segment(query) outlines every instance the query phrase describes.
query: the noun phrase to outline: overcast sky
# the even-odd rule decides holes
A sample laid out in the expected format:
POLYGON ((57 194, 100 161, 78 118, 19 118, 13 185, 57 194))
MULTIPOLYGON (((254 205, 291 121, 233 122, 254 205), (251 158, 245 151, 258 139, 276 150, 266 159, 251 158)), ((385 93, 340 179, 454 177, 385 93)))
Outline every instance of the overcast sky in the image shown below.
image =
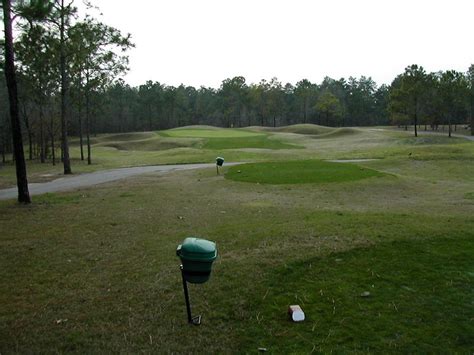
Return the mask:
POLYGON ((130 71, 124 79, 131 85, 138 85, 150 80, 176 86, 182 83, 187 85, 219 87, 222 79, 242 75, 250 83, 277 76, 281 81, 295 83, 304 78, 320 83, 325 76, 336 78, 365 75, 370 76, 379 84, 388 83, 408 65, 415 63, 424 66, 427 71, 455 69, 464 72, 474 61, 473 24, 474 0, 216 0, 133 0, 93 0, 103 13, 101 21, 131 34, 136 47, 130 51, 130 71))

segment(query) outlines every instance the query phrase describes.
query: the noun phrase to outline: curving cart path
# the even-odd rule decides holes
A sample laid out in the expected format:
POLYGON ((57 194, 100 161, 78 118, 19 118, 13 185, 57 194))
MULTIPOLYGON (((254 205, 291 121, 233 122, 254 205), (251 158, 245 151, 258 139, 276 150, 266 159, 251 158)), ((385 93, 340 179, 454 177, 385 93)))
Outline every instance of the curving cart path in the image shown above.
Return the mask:
MULTIPOLYGON (((77 175, 67 176, 49 182, 41 183, 29 183, 29 189, 30 195, 37 195, 46 193, 68 191, 78 188, 88 187, 131 177, 142 174, 158 172, 165 173, 182 170, 186 170, 215 167, 215 164, 209 163, 204 164, 184 164, 168 165, 146 166, 123 168, 99 171, 91 173, 77 175)), ((4 200, 17 198, 17 187, 0 190, 0 200, 4 200)), ((226 163, 225 166, 235 165, 241 163, 226 163)))

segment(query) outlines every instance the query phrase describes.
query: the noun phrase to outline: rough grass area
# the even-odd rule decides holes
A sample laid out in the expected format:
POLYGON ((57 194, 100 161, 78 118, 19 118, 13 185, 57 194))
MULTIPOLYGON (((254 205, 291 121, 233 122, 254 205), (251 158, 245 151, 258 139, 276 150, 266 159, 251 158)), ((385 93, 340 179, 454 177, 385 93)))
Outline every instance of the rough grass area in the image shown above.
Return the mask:
MULTIPOLYGON (((153 136, 130 136, 130 143, 157 139, 200 140, 196 146, 155 151, 119 150, 109 147, 94 147, 94 166, 80 165, 77 147, 72 148, 74 172, 121 166, 214 160, 223 151, 202 148, 199 144, 216 139, 230 140, 264 138, 302 146, 306 149, 225 149, 225 161, 263 162, 234 168, 222 167, 226 177, 261 171, 275 179, 275 172, 285 172, 280 181, 300 181, 305 175, 313 177, 316 165, 336 169, 326 178, 332 181, 346 175, 350 179, 341 183, 282 184, 237 182, 216 173, 215 168, 191 171, 147 175, 71 192, 33 197, 33 205, 21 206, 12 201, 0 201, 0 353, 253 353, 264 347, 271 353, 349 352, 368 353, 472 353, 473 344, 474 214, 473 188, 474 176, 474 143, 440 139, 410 140, 401 132, 358 129, 357 133, 314 139, 314 135, 259 131, 260 136, 193 138, 153 136), (197 235, 217 242, 219 255, 208 283, 189 287, 193 313, 204 315, 201 327, 187 325, 176 247, 188 235, 197 235), (289 321, 286 312, 289 304, 300 304, 306 313, 306 322, 296 324, 289 321), (315 159, 382 158, 356 164, 324 163, 315 159), (383 177, 352 179, 362 173, 383 177)), ((44 175, 58 174, 62 168, 30 163, 29 172, 39 179, 44 175)), ((12 166, 0 169, 0 183, 12 177, 12 166)), ((189 129, 221 132, 205 126, 189 129)), ((108 143, 128 141, 114 136, 108 143)))
MULTIPOLYGON (((311 125, 294 125, 280 128, 258 127, 249 127, 245 129, 225 129, 207 126, 192 126, 163 132, 186 131, 197 132, 204 131, 213 137, 165 137, 162 132, 137 132, 133 133, 98 135, 93 138, 92 155, 92 166, 81 160, 77 139, 73 139, 70 151, 73 173, 82 173, 105 169, 131 166, 182 163, 214 162, 216 156, 224 156, 227 161, 242 161, 249 162, 312 159, 346 159, 377 158, 382 159, 443 160, 462 159, 472 164, 474 157, 474 144, 464 139, 421 136, 417 138, 411 137, 410 133, 383 128, 359 128, 355 129, 345 128, 341 129, 311 125), (242 137, 216 138, 216 134, 246 135, 242 137), (257 135, 248 137, 249 132, 257 135)), ((33 160, 27 162, 29 182, 39 182, 48 181, 61 177, 62 169, 60 162, 54 168, 49 161, 45 164, 33 160)), ((9 161, 6 165, 0 165, 0 188, 15 186, 15 169, 9 161)))
POLYGON ((358 129, 352 128, 338 128, 330 131, 326 132, 313 136, 313 138, 317 139, 330 138, 336 138, 345 136, 358 134, 362 133, 362 131, 358 129))
POLYGON ((178 148, 191 147, 198 145, 200 142, 200 140, 192 139, 181 139, 167 138, 156 136, 149 139, 128 141, 110 141, 102 143, 98 143, 93 147, 109 147, 114 148, 118 150, 129 151, 158 151, 174 149, 178 148))
POLYGON ((297 145, 284 143, 277 139, 273 139, 269 136, 265 135, 261 135, 252 137, 232 138, 209 138, 203 146, 203 148, 208 149, 214 150, 235 149, 252 148, 263 149, 303 149, 304 147, 297 145))
POLYGON ((367 178, 384 176, 384 174, 377 171, 352 164, 327 162, 316 160, 304 160, 302 161, 273 162, 245 164, 231 167, 226 175, 226 178, 238 181, 268 184, 293 184, 316 183, 329 183, 353 181, 367 178))
POLYGON ((473 166, 442 160, 415 161, 407 159, 387 160, 366 163, 384 172, 397 172, 397 177, 358 180, 342 184, 298 185, 242 184, 217 176, 214 169, 173 173, 168 175, 152 174, 79 191, 35 197, 31 206, 19 206, 13 201, 0 202, 0 345, 0 353, 112 353, 195 353, 205 349, 205 353, 254 352, 261 346, 275 353, 344 352, 446 352, 469 353, 472 348, 472 323, 474 204, 463 197, 472 190, 473 166), (204 315, 201 327, 187 325, 176 247, 187 235, 198 235, 217 242, 219 253, 211 278, 206 284, 189 286, 193 312, 204 315), (289 321, 286 312, 288 304, 301 304, 308 319, 299 325, 289 321), (370 292, 369 297, 361 297, 362 292, 370 292), (465 169, 453 169, 457 163, 465 169))
POLYGON ((131 133, 109 134, 99 135, 101 136, 96 137, 96 141, 101 142, 112 141, 110 142, 123 141, 132 141, 143 140, 153 138, 156 136, 153 132, 131 132, 131 133))
POLYGON ((318 135, 328 133, 334 130, 334 128, 323 126, 311 124, 295 124, 297 125, 293 125, 275 128, 272 130, 279 132, 283 132, 300 134, 309 135, 318 135))
POLYGON ((253 137, 263 135, 260 133, 254 132, 246 130, 238 129, 215 129, 211 130, 207 129, 196 129, 188 128, 184 129, 180 128, 163 131, 159 132, 164 136, 173 137, 196 138, 232 138, 249 137, 253 137))
POLYGON ((203 144, 201 145, 203 149, 216 150, 241 149, 249 148, 262 149, 285 149, 304 148, 297 145, 285 143, 276 137, 272 137, 270 134, 248 130, 238 129, 211 129, 201 128, 195 129, 192 127, 174 129, 160 132, 163 137, 188 138, 198 138, 203 139, 203 144))
POLYGON ((468 286, 474 282, 474 246, 471 234, 454 238, 439 238, 419 240, 386 242, 369 248, 365 247, 343 252, 332 253, 327 256, 287 264, 277 269, 264 281, 267 290, 264 298, 258 298, 254 307, 261 309, 253 334, 246 339, 255 348, 262 346, 286 352, 355 352, 384 353, 392 351, 406 353, 437 353, 440 349, 461 352, 474 347, 474 323, 466 315, 474 310, 471 301, 473 288, 468 286), (282 311, 287 306, 289 298, 302 307, 306 313, 306 322, 290 326, 282 311))

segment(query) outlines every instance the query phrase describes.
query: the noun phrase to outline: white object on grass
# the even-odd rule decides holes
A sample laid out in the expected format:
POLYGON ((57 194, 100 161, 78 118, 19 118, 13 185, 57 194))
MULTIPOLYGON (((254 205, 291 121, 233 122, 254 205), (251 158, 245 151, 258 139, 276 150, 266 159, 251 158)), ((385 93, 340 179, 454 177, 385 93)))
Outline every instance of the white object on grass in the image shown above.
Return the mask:
POLYGON ((294 322, 297 322, 304 321, 305 317, 305 315, 303 311, 299 305, 290 305, 288 311, 289 314, 291 318, 294 322))

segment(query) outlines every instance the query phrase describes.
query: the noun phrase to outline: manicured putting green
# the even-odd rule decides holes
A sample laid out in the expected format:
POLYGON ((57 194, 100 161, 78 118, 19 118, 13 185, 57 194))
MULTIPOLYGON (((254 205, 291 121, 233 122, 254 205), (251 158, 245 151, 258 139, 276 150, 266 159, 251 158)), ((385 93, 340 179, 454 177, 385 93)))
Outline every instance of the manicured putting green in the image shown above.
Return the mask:
POLYGON ((316 160, 303 160, 301 161, 272 162, 247 164, 230 167, 227 173, 226 178, 238 181, 259 183, 266 184, 290 184, 313 183, 326 183, 351 181, 363 179, 371 177, 384 176, 384 174, 374 170, 347 163, 335 163, 316 160))
POLYGON ((201 138, 232 138, 247 137, 262 136, 262 133, 252 132, 243 130, 235 129, 217 129, 213 130, 201 129, 174 129, 161 132, 164 135, 171 137, 201 138))

